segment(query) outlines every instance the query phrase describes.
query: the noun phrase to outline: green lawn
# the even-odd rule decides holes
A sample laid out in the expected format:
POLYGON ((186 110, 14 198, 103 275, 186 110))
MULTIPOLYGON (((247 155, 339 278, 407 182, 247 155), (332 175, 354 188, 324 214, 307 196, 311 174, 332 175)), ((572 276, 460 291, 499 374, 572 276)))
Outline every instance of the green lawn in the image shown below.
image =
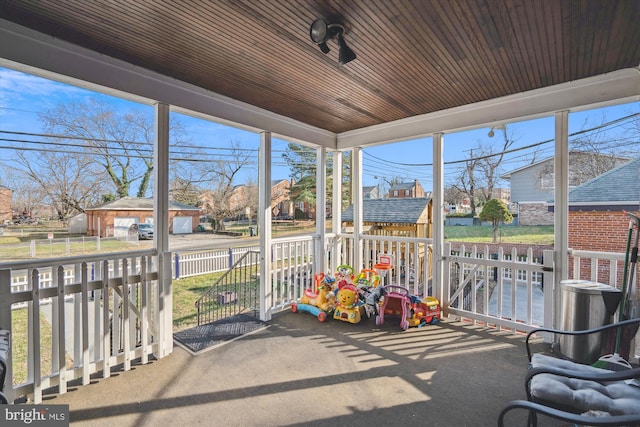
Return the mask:
MULTIPOLYGON (((554 241, 554 231, 553 226, 501 226, 499 229, 499 242, 504 243, 524 243, 540 245, 551 245, 554 241)), ((492 227, 488 226, 445 226, 445 235, 447 240, 452 241, 462 241, 472 243, 492 243, 492 227)))
POLYGON ((190 327, 197 326, 197 313, 195 305, 195 301, 221 277, 223 273, 215 273, 184 278, 172 281, 173 291, 173 327, 174 331, 182 330, 190 327))

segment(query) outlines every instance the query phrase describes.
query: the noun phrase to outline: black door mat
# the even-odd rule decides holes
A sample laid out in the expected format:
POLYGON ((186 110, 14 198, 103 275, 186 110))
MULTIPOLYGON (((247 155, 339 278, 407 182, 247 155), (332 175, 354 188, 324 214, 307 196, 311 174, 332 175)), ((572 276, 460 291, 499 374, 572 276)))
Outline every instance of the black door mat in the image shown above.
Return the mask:
POLYGON ((239 314, 207 324, 198 326, 174 333, 174 341, 192 353, 196 354, 205 350, 214 348, 248 334, 267 327, 266 323, 249 315, 239 314))

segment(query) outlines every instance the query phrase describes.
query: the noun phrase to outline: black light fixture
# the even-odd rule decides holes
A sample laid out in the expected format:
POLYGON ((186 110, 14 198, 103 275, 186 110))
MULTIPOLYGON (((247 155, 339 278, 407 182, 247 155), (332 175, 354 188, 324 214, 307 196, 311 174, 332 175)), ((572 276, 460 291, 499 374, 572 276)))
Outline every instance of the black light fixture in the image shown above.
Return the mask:
POLYGON ((317 19, 312 24, 310 30, 310 37, 312 41, 318 45, 323 53, 327 54, 330 50, 326 42, 331 39, 337 38, 339 49, 339 64, 343 65, 357 58, 356 55, 346 44, 343 37, 344 33, 344 27, 340 24, 327 24, 324 19, 317 19))

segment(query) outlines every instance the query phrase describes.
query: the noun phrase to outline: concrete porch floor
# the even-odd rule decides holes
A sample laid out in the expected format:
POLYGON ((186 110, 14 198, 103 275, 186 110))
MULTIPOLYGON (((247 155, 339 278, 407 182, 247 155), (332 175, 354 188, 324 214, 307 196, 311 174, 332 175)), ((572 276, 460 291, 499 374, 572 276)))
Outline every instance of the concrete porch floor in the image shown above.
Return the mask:
MULTIPOLYGON (((412 425, 435 426, 496 426, 499 412, 510 399, 525 398, 523 380, 527 366, 524 336, 454 321, 402 331, 392 318, 379 328, 372 319, 355 324, 331 320, 321 323, 308 313, 292 313, 287 311, 274 316, 268 327, 221 346, 193 355, 177 345, 171 355, 144 365, 135 365, 130 372, 113 372, 110 379, 95 378, 89 386, 73 388, 62 396, 44 398, 44 404, 70 404, 71 425, 77 426, 315 426, 389 426, 412 425)), ((509 418, 513 425, 526 425, 526 413, 516 410, 509 418)), ((558 421, 541 419, 539 425, 564 425, 558 421)), ((546 348, 546 344, 538 343, 540 350, 546 348)))

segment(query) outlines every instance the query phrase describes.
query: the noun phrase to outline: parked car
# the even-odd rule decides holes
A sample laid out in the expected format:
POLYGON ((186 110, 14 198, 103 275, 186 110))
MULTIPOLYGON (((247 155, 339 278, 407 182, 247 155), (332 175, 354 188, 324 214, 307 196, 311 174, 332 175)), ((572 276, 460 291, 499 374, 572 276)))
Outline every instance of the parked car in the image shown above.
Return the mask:
POLYGON ((149 239, 149 240, 153 239, 153 225, 146 223, 135 223, 130 226, 129 230, 130 234, 137 232, 139 240, 145 240, 149 239))

